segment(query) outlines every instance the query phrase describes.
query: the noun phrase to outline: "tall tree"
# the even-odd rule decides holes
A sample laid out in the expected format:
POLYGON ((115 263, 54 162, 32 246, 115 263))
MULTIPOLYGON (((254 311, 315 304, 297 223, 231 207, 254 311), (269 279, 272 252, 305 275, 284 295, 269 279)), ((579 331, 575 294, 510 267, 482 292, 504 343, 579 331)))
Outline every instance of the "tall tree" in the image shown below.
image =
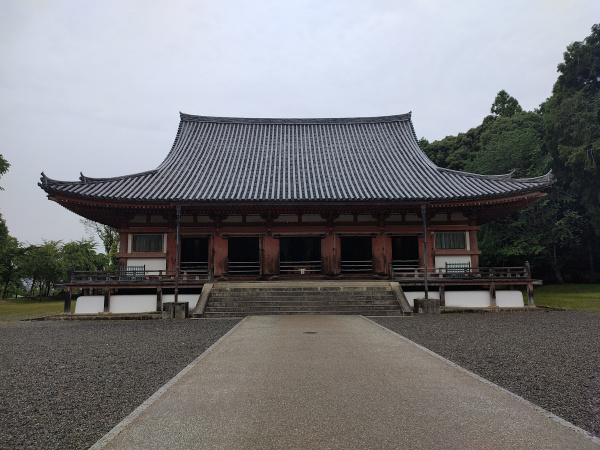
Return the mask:
POLYGON ((30 298, 32 298, 36 287, 40 298, 44 293, 47 295, 54 285, 60 281, 66 271, 66 265, 64 261, 61 257, 61 241, 44 241, 43 245, 31 245, 24 250, 24 254, 22 262, 22 273, 30 285, 30 298))
POLYGON ((587 244, 589 279, 593 282, 595 267, 594 260, 600 256, 600 171, 598 167, 600 160, 600 24, 595 24, 592 28, 592 33, 581 42, 575 42, 568 46, 564 55, 564 61, 558 65, 559 77, 553 88, 552 96, 540 107, 544 116, 546 145, 552 150, 554 159, 553 168, 557 174, 558 182, 562 184, 565 190, 570 190, 580 206, 587 224, 583 231, 587 244))
POLYGON ((509 117, 505 116, 500 116, 489 122, 480 135, 479 145, 480 149, 465 165, 465 170, 476 173, 487 174, 497 174, 508 173, 514 170, 516 177, 530 177, 542 175, 549 170, 550 158, 543 147, 543 120, 540 114, 532 112, 519 112, 509 117))
POLYGON ((522 111, 522 107, 520 106, 518 101, 513 97, 508 94, 505 90, 501 90, 497 95, 491 108, 491 113, 497 116, 502 117, 512 117, 517 113, 522 111))
POLYGON ((19 284, 18 267, 18 260, 20 255, 21 247, 17 239, 9 235, 8 229, 0 214, 0 281, 2 284, 2 298, 6 298, 10 283, 19 284))

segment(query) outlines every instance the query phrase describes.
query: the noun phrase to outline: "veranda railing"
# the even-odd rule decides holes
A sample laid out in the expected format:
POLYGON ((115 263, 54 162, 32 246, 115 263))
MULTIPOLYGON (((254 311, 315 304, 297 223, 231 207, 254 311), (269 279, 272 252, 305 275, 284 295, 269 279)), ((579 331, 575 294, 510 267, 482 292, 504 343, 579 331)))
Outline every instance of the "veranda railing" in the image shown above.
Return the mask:
MULTIPOLYGON (((526 279, 530 279, 530 273, 527 266, 517 267, 479 267, 475 268, 466 266, 460 267, 428 268, 427 273, 429 278, 435 279, 439 278, 470 279, 505 279, 509 278, 526 279)), ((424 278, 425 271, 423 267, 409 268, 402 270, 396 271, 392 264, 392 278, 396 279, 409 278, 424 278)))
POLYGON ((321 263, 320 259, 315 261, 280 261, 280 274, 312 274, 321 272, 321 263))
POLYGON ((231 275, 260 275, 260 261, 229 261, 227 273, 231 275))
POLYGON ((372 260, 359 260, 355 261, 341 260, 341 273, 371 273, 373 270, 373 264, 372 260))
MULTIPOLYGON (((144 266, 122 266, 119 270, 111 271, 79 271, 69 270, 67 284, 74 285, 100 285, 113 284, 117 285, 124 284, 149 284, 147 285, 160 284, 166 282, 174 282, 177 274, 175 270, 146 270, 144 266)), ((178 279, 183 282, 190 281, 208 281, 212 279, 213 275, 212 266, 202 270, 197 267, 193 270, 189 271, 182 269, 180 270, 178 279)))

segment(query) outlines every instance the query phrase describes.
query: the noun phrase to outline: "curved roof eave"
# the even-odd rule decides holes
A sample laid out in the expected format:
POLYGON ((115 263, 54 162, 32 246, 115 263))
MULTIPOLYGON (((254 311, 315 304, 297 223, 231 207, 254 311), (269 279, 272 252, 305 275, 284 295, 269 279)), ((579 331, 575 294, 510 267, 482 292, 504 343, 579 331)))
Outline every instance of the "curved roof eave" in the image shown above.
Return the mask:
POLYGON ((372 201, 389 202, 408 202, 457 201, 506 197, 530 191, 544 190, 554 183, 551 171, 540 177, 514 179, 514 173, 499 175, 482 175, 437 167, 424 153, 418 144, 410 113, 400 115, 362 118, 299 119, 260 119, 196 116, 180 113, 181 118, 173 145, 167 156, 157 169, 111 178, 92 178, 80 174, 79 181, 62 181, 50 179, 43 172, 39 186, 48 193, 82 199, 120 202, 167 203, 227 203, 236 204, 250 201, 262 204, 291 202, 340 203, 372 201))

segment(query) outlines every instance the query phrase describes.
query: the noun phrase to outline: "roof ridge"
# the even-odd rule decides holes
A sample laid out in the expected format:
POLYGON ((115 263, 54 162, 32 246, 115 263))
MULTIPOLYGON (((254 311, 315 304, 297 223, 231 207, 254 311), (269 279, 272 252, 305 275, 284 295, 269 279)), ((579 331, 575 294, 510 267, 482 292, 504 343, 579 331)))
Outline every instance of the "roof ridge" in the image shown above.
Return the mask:
POLYGON ((524 182, 530 182, 537 183, 541 182, 545 183, 552 184, 556 181, 552 173, 552 169, 551 169, 545 174, 537 177, 521 178, 514 179, 513 181, 524 182))
POLYGON ((394 115, 370 117, 329 118, 252 118, 230 117, 200 116, 187 114, 180 112, 181 121, 196 122, 231 123, 264 124, 335 124, 358 123, 382 123, 410 121, 412 112, 398 115, 394 115))
POLYGON ((508 181, 513 180, 513 176, 515 172, 514 170, 507 174, 489 175, 478 174, 467 172, 450 169, 447 168, 437 167, 438 172, 444 172, 451 173, 459 175, 482 179, 490 179, 498 181, 508 181))
POLYGON ((437 168, 438 171, 456 174, 475 178, 499 181, 509 181, 525 183, 541 183, 552 184, 554 181, 554 177, 552 174, 552 170, 545 174, 537 177, 521 178, 514 178, 515 169, 507 174, 490 175, 478 174, 473 173, 438 167, 437 168))
POLYGON ((41 174, 40 181, 41 182, 37 184, 41 186, 52 184, 72 184, 76 183, 83 184, 98 182, 118 181, 118 180, 134 178, 157 173, 157 169, 153 169, 148 171, 114 177, 104 178, 98 178, 86 177, 80 171, 79 181, 68 181, 58 180, 50 178, 43 172, 41 174))
POLYGON ((143 176, 157 173, 157 169, 154 169, 146 171, 132 174, 113 177, 99 178, 88 177, 84 176, 82 172, 80 172, 80 178, 79 176, 80 181, 84 183, 93 182, 100 182, 113 181, 128 178, 134 178, 143 176))

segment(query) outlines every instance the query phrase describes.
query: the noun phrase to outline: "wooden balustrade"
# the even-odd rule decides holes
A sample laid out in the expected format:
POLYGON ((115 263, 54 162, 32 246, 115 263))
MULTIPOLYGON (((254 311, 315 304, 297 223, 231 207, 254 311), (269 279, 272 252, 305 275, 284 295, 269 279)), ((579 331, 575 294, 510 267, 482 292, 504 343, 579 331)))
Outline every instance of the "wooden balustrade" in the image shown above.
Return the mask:
MULTIPOLYGON (((452 278, 475 279, 507 279, 512 278, 526 280, 531 278, 526 267, 479 267, 475 268, 467 266, 456 267, 452 266, 441 268, 428 268, 427 273, 429 278, 452 278)), ((393 275, 395 279, 412 278, 424 278, 425 269, 421 267, 413 268, 406 268, 403 270, 397 270, 394 266, 393 275)))

